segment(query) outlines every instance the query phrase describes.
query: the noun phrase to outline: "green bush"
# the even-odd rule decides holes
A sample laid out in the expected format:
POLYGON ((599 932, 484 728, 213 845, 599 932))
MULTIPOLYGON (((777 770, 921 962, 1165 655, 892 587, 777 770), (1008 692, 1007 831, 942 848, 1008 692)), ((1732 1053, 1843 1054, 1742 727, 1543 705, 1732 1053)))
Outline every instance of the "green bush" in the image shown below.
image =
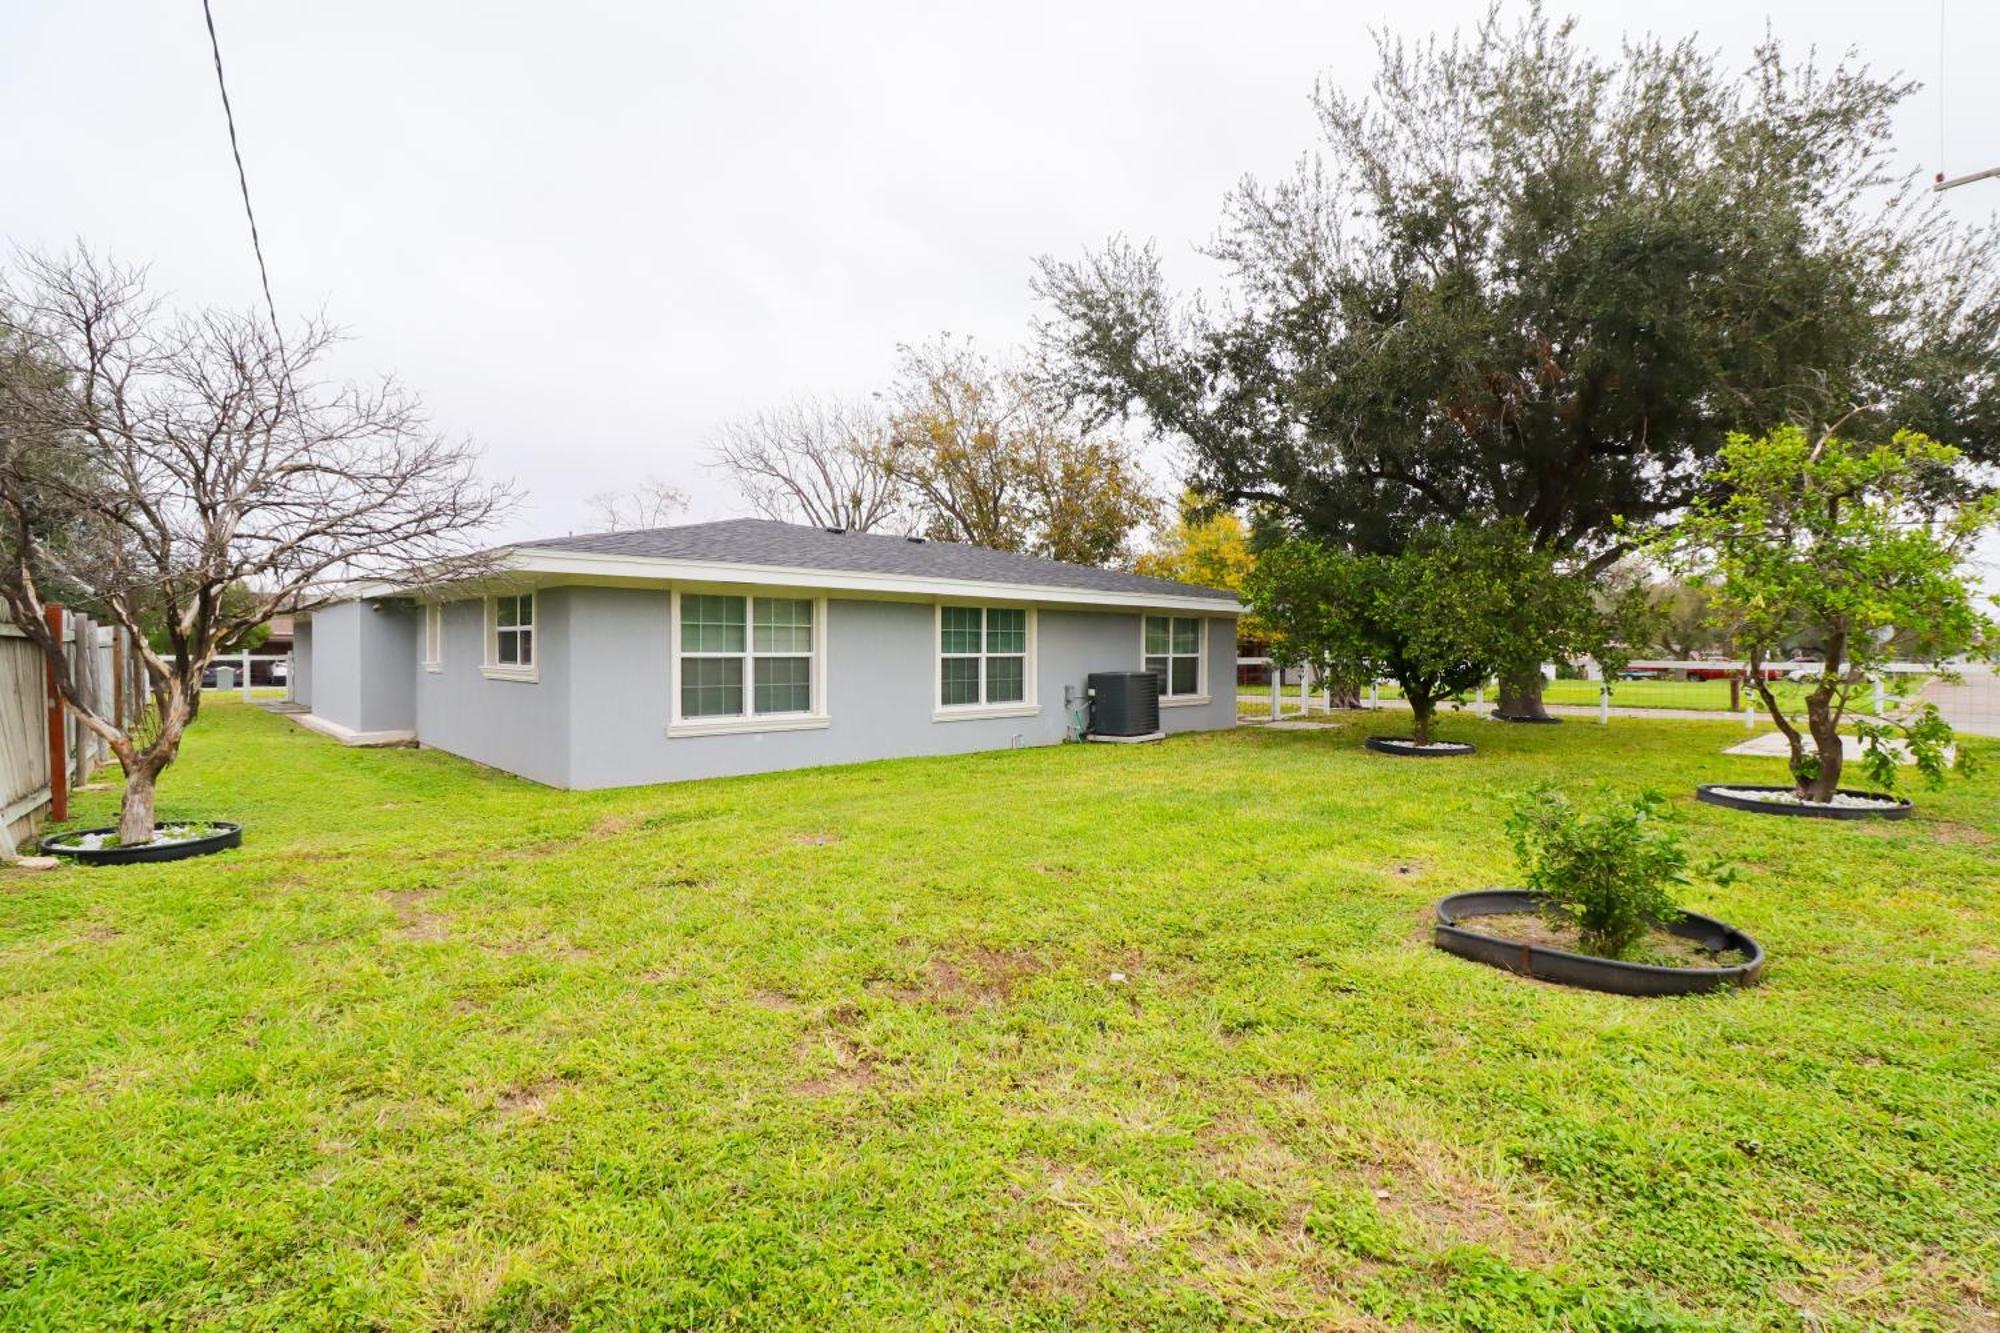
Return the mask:
POLYGON ((1679 830, 1667 821, 1665 797, 1650 789, 1629 800, 1605 799, 1592 809, 1581 808, 1557 785, 1544 782, 1521 795, 1506 827, 1530 889, 1544 896, 1544 915, 1556 926, 1576 926, 1583 950, 1603 957, 1623 957, 1656 924, 1672 919, 1679 911, 1671 888, 1689 883, 1689 856, 1679 830))

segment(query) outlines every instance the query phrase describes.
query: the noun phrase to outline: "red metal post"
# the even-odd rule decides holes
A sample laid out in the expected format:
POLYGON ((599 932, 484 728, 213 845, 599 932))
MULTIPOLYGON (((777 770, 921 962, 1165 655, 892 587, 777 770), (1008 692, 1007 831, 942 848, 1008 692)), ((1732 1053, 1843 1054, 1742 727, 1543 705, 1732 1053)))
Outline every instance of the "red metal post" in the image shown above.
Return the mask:
MULTIPOLYGON (((48 737, 49 749, 50 819, 60 823, 68 818, 68 763, 63 706, 53 662, 45 662, 46 692, 48 704, 48 737)), ((64 621, 64 608, 58 604, 48 604, 45 608, 46 621, 60 652, 64 621)))

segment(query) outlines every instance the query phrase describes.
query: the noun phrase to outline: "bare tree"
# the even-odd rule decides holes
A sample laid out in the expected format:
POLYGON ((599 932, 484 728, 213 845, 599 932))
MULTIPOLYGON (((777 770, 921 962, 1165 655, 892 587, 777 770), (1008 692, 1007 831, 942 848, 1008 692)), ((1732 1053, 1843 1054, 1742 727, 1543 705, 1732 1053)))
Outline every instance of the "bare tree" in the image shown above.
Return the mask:
POLYGON ((372 386, 317 381, 310 374, 340 335, 317 318, 284 339, 258 317, 213 310, 174 314, 147 295, 143 272, 107 263, 82 250, 59 259, 27 255, 0 282, 0 420, 0 600, 49 662, 62 697, 84 726, 104 738, 126 775, 118 837, 135 844, 153 837, 155 788, 199 709, 202 674, 222 645, 285 609, 311 608, 336 581, 395 576, 415 567, 458 573, 478 563, 468 539, 512 503, 511 488, 478 481, 473 447, 434 432, 416 399, 388 380, 372 386), (132 634, 154 706, 145 726, 131 729, 94 711, 43 614, 50 589, 69 590, 132 634), (149 644, 147 628, 158 628, 163 646, 149 644))
POLYGON ((647 477, 625 492, 603 491, 587 497, 586 503, 594 510, 603 529, 610 532, 650 529, 665 526, 687 509, 689 498, 686 492, 656 477, 647 477))
POLYGON ((880 412, 867 405, 801 397, 784 406, 728 423, 718 432, 711 445, 712 463, 730 474, 741 494, 761 515, 779 520, 867 533, 894 521, 900 509, 898 486, 884 463, 889 429, 880 412))

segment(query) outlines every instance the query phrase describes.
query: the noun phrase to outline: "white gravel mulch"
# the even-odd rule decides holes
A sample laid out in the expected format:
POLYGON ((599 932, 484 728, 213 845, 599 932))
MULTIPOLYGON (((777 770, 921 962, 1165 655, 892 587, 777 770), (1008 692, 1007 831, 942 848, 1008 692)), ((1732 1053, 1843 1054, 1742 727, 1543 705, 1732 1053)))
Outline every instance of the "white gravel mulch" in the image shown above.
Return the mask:
MULTIPOLYGON (((1711 791, 1721 796, 1778 805, 1806 805, 1794 792, 1787 790, 1740 789, 1712 786, 1711 791)), ((1841 808, 1880 809, 1901 808, 1901 800, 1861 797, 1837 793, 1826 804, 1841 808)))

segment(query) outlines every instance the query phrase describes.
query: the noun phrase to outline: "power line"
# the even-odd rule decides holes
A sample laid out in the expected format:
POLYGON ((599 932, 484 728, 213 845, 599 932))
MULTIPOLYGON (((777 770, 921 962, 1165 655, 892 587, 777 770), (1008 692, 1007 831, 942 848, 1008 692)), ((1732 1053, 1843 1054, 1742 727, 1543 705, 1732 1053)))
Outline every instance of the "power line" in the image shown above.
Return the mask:
POLYGON ((257 222, 252 203, 223 68, 210 0, 202 0, 204 14, 222 106, 224 110, 229 140, 268 313, 276 341, 281 372, 289 379, 288 359, 273 297, 257 222))

